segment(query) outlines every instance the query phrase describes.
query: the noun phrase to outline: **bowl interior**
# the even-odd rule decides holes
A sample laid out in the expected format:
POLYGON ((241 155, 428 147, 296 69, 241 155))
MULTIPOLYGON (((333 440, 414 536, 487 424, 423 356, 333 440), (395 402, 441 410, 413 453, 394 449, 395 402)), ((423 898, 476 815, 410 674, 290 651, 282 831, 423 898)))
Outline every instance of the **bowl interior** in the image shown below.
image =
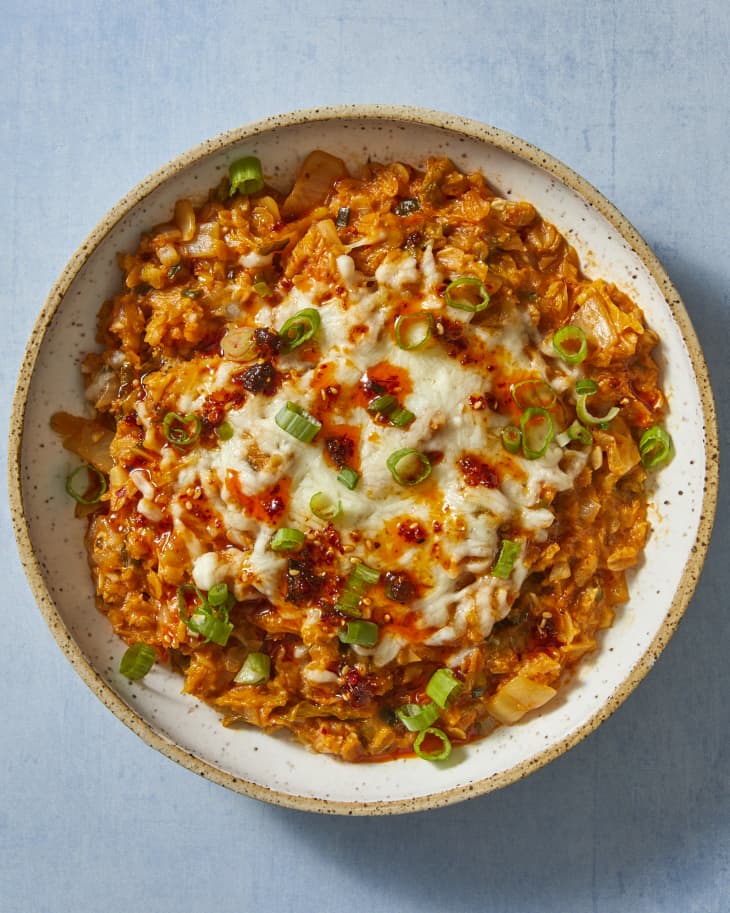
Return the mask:
POLYGON ((105 220, 74 259, 49 299, 28 352, 16 404, 19 492, 16 496, 21 552, 46 618, 71 661, 108 706, 148 741, 177 760, 236 789, 277 802, 310 809, 361 812, 402 811, 450 802, 507 783, 562 752, 618 705, 653 662, 676 624, 694 588, 711 523, 712 495, 704 496, 710 452, 716 444, 711 403, 703 363, 683 308, 660 267, 627 223, 591 188, 553 160, 514 138, 475 123, 398 109, 389 111, 310 112, 269 121, 226 135, 194 150, 140 185, 105 220), (185 196, 201 197, 220 180, 231 160, 244 153, 260 156, 269 183, 285 190, 301 158, 314 147, 342 156, 355 170, 369 158, 422 164, 428 155, 448 155, 463 169, 480 168, 503 196, 531 200, 575 245, 586 273, 614 281, 638 301, 662 341, 660 359, 671 408, 667 425, 676 442, 677 458, 657 476, 651 513, 653 528, 644 563, 631 580, 631 601, 557 700, 515 727, 503 728, 482 742, 456 750, 448 764, 434 765, 414 760, 350 766, 253 729, 224 729, 213 710, 179 693, 181 679, 157 666, 141 683, 130 683, 116 672, 123 647, 95 607, 83 543, 84 523, 74 522, 63 482, 74 461, 50 430, 49 417, 59 409, 79 413, 82 395, 78 366, 82 356, 93 347, 97 309, 120 285, 116 253, 135 249, 141 230, 169 218, 175 199, 185 196))

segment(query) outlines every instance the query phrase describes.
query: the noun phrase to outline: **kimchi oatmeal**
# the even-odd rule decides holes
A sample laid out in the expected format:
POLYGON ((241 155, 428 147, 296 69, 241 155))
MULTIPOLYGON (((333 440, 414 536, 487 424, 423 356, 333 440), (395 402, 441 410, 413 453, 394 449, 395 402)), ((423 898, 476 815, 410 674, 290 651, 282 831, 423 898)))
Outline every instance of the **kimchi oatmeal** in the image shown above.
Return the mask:
POLYGON ((420 165, 368 163, 357 177, 328 152, 313 151, 304 161, 291 190, 283 195, 266 184, 257 158, 241 157, 202 205, 179 199, 170 222, 149 230, 134 253, 119 255, 125 287, 100 309, 98 351, 86 355, 82 368, 94 419, 56 414, 51 424, 84 462, 66 482, 89 526, 86 540, 99 608, 128 647, 120 672, 141 679, 156 661, 181 673, 185 691, 217 708, 224 722, 287 731, 311 748, 351 761, 383 760, 413 752, 432 761, 547 703, 628 597, 626 571, 639 563, 648 533, 647 475, 672 457, 671 439, 661 426, 665 405, 652 352, 658 341, 636 303, 613 283, 583 276, 575 249, 529 203, 501 199, 478 172, 464 174, 444 157, 420 165))

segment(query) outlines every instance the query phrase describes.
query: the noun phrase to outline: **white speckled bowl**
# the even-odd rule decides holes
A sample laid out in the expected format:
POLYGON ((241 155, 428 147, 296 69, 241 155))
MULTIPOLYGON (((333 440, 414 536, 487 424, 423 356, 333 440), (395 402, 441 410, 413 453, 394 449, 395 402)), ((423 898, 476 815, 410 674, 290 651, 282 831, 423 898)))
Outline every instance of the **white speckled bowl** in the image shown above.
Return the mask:
POLYGON ((673 632, 692 595, 705 555, 715 510, 718 446, 714 409, 705 363, 685 309, 655 256, 625 218, 589 184, 549 155, 499 130, 463 118, 408 108, 346 106, 309 110, 271 118, 217 137, 172 161, 131 191, 99 224, 69 263, 45 303, 28 346, 16 391, 10 443, 10 497, 19 548, 34 594, 57 641, 83 680, 114 713, 150 745, 190 769, 232 789, 276 803, 319 812, 365 814, 405 812, 448 804, 501 787, 531 772, 568 749, 614 711, 647 672, 673 632), (631 581, 631 602, 602 637, 599 650, 584 663, 559 698, 514 727, 502 728, 484 741, 456 750, 447 765, 432 765, 413 758, 369 765, 348 765, 259 730, 224 730, 213 710, 180 693, 181 679, 158 666, 140 683, 130 683, 116 672, 123 647, 95 607, 82 539, 85 523, 74 522, 63 483, 72 461, 50 429, 49 418, 57 409, 79 412, 82 399, 78 360, 93 344, 96 315, 100 305, 121 283, 114 255, 136 247, 141 230, 168 218, 176 198, 199 194, 216 185, 232 159, 246 152, 260 156, 268 181, 285 189, 304 153, 319 146, 358 166, 369 157, 420 164, 428 154, 448 154, 461 168, 481 168, 504 196, 531 200, 574 243, 587 274, 611 279, 637 299, 662 340, 660 357, 671 408, 667 425, 677 444, 677 458, 658 475, 651 514, 653 529, 644 564, 631 581))

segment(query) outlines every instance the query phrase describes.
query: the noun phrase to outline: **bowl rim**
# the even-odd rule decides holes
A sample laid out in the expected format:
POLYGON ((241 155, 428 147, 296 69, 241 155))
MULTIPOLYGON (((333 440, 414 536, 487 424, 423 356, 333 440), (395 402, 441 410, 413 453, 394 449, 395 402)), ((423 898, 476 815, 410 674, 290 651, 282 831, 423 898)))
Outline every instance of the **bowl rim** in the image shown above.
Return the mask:
POLYGON ((20 557, 35 600, 58 645, 82 680, 107 708, 146 743, 170 759, 209 780, 250 797, 299 810, 348 815, 396 814, 445 806, 504 787, 530 774, 573 747, 606 720, 625 700, 651 668, 673 634, 694 593, 708 549, 716 509, 719 468, 719 440, 715 407, 706 362, 686 308, 656 255, 627 218, 591 184, 558 159, 526 141, 500 129, 466 117, 418 107, 377 104, 347 104, 303 109, 269 116, 221 133, 183 152, 143 179, 108 211, 74 253, 48 295, 33 328, 22 359, 10 415, 8 470, 10 511, 20 557), (299 126, 314 121, 333 121, 354 119, 412 124, 433 127, 481 141, 513 154, 553 175, 599 211, 638 255, 656 283, 683 337, 698 385, 705 430, 705 481, 698 529, 675 594, 658 631, 637 662, 612 693, 606 703, 575 730, 532 757, 504 771, 442 791, 404 799, 365 801, 342 801, 300 796, 248 782, 199 758, 158 733, 120 698, 95 670, 62 621, 44 581, 39 561, 34 552, 24 509, 21 458, 26 405, 39 352, 50 325, 68 289, 90 255, 125 216, 170 177, 212 153, 278 128, 299 126))

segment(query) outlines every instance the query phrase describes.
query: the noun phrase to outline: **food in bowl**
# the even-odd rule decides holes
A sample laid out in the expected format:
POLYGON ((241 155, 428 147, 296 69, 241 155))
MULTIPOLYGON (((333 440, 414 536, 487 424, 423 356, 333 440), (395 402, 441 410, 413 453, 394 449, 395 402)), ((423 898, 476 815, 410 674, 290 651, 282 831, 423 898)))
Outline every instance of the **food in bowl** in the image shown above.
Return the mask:
POLYGON ((659 340, 629 296, 610 282, 583 276, 574 248, 530 203, 499 198, 480 172, 463 173, 447 158, 432 157, 420 165, 369 163, 354 177, 339 158, 317 149, 306 158, 290 191, 281 195, 265 183, 259 160, 245 155, 202 203, 179 199, 169 221, 145 233, 135 253, 120 255, 125 287, 99 311, 99 350, 88 354, 82 366, 94 420, 58 413, 52 424, 85 465, 70 475, 67 488, 89 519, 87 546, 100 609, 129 647, 120 671, 139 679, 159 660, 184 675, 184 690, 217 708, 226 725, 248 724, 288 732, 311 748, 350 761, 383 760, 413 753, 433 761, 548 702, 628 597, 626 571, 640 561, 647 535, 647 473, 671 459, 672 443, 662 424, 665 402, 652 352, 659 340))

